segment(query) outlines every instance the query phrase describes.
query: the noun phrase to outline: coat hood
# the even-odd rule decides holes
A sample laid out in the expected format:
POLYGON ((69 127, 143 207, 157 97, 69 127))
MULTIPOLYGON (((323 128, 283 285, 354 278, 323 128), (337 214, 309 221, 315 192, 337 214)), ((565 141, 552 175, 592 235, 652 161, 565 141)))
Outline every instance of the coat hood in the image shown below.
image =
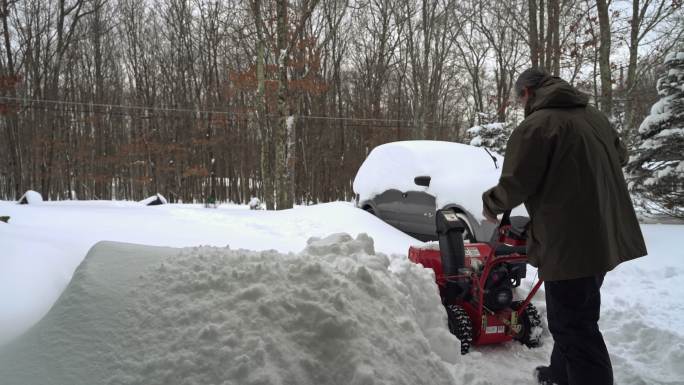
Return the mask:
POLYGON ((549 77, 542 82, 540 87, 536 90, 534 94, 529 100, 525 108, 526 116, 537 110, 548 108, 564 108, 585 107, 588 103, 588 96, 580 92, 565 81, 558 77, 549 77))

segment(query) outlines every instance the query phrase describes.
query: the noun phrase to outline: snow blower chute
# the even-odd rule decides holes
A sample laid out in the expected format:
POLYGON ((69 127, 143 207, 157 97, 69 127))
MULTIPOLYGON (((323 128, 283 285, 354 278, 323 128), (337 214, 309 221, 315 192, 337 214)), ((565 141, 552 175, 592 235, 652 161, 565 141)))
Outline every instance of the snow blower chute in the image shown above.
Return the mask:
POLYGON ((461 342, 461 353, 466 354, 472 345, 495 344, 516 339, 530 348, 540 346, 541 330, 541 321, 536 309, 530 302, 542 284, 540 279, 525 298, 516 300, 514 296, 514 288, 519 287, 526 274, 527 255, 526 250, 526 230, 529 219, 524 217, 510 217, 510 211, 505 213, 490 243, 464 243, 463 236, 466 225, 452 209, 437 210, 436 220, 439 248, 432 246, 412 246, 409 250, 409 259, 434 270, 441 297, 447 312, 449 329, 461 342))

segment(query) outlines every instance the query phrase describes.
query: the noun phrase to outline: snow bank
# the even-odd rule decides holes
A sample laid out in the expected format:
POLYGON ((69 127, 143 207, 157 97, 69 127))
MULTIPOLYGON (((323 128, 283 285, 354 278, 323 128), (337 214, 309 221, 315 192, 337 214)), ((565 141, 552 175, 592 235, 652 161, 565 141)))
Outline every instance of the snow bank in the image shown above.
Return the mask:
MULTIPOLYGON (((271 321, 270 329, 254 327, 250 317, 263 321, 267 316, 257 313, 266 297, 282 303, 302 303, 304 298, 338 318, 364 321, 341 351, 359 362, 371 352, 382 356, 366 369, 379 384, 385 374, 401 365, 424 376, 425 372, 392 351, 397 345, 385 344, 392 332, 401 333, 396 343, 422 353, 426 344, 431 352, 420 365, 438 360, 447 363, 455 385, 529 385, 533 368, 548 362, 553 339, 545 330, 541 349, 529 349, 517 343, 473 348, 467 356, 458 356, 458 342, 448 334, 430 271, 407 262, 406 250, 417 241, 348 203, 331 203, 280 211, 249 211, 247 206, 225 206, 209 211, 198 205, 171 204, 154 208, 142 207, 137 202, 63 201, 32 206, 0 201, 0 213, 12 216, 10 224, 0 224, 0 352, 11 347, 1 344, 44 319, 14 346, 25 354, 6 357, 0 367, 2 385, 11 385, 6 367, 15 375, 22 367, 47 380, 21 384, 60 384, 61 369, 80 359, 80 378, 101 379, 90 384, 133 383, 144 370, 134 365, 147 365, 160 374, 171 359, 178 368, 166 368, 174 373, 188 373, 188 378, 173 379, 172 384, 194 383, 195 370, 182 368, 187 361, 192 369, 199 350, 210 369, 226 356, 215 357, 217 342, 199 343, 199 326, 189 327, 170 317, 182 303, 189 317, 220 326, 221 334, 231 330, 232 344, 222 347, 229 353, 247 352, 245 346, 255 347, 240 360, 256 360, 259 349, 263 349, 264 366, 252 366, 262 373, 284 373, 279 361, 264 348, 249 343, 267 343, 270 335, 295 338, 284 330, 285 324, 307 336, 294 321, 271 321), (208 245, 256 250, 251 252, 214 248, 179 249, 117 245, 109 259, 84 257, 93 244, 103 239, 177 247, 208 245), (152 352, 168 361, 134 360, 135 355, 122 355, 130 346, 133 353, 152 352), (245 290, 261 285, 264 295, 249 302, 236 296, 245 290), (318 262, 322 273, 304 273, 290 274, 289 266, 309 266, 318 262), (357 240, 324 238, 329 233, 352 232, 357 240), (154 311, 165 312, 162 325, 155 316, 142 321, 136 316, 154 311), (344 311, 333 310, 333 294, 349 303, 344 311), (148 345, 161 344, 174 353, 166 355, 152 346, 140 346, 143 342, 148 345), (229 317, 245 324, 233 334, 229 317), (402 324, 413 325, 418 330, 405 337, 402 324), (216 279, 234 268, 239 278, 216 279), (152 325, 160 327, 156 342, 148 333, 152 325), (389 255, 389 273, 379 269, 388 263, 378 252, 389 255), (146 295, 148 291, 162 296, 157 304, 146 295), (362 338, 374 345, 362 354, 362 338), (364 268, 374 284, 363 285, 364 268), (284 291, 282 297, 271 291, 269 284, 284 291), (367 233, 375 240, 372 245, 359 233, 367 233), (81 332, 98 327, 99 335, 81 332), (354 312, 364 304, 363 317, 354 312), (117 323, 138 320, 134 326, 117 323), (166 271, 158 271, 163 258, 166 271), (26 348, 32 340, 36 351, 26 348), (136 376, 127 379, 125 369, 136 376), (219 304, 209 311, 207 303, 219 304), (322 239, 307 242, 312 235, 322 239)), ((684 251, 679 240, 684 239, 684 225, 641 225, 650 255, 621 265, 607 274, 602 291, 602 313, 600 323, 612 359, 617 385, 680 385, 684 377, 681 365, 684 346, 684 251)), ((295 367, 290 356, 309 358, 317 345, 310 341, 300 346, 301 353, 285 354, 297 341, 287 340, 283 362, 295 367)), ((533 300, 545 324, 546 312, 543 289, 533 300)), ((522 291, 529 290, 535 278, 535 269, 529 267, 522 291)), ((442 369, 436 369, 425 378, 433 380, 442 369)), ((241 361, 234 359, 223 366, 236 367, 241 361)), ((224 382, 228 384, 250 384, 249 380, 224 382)), ((313 314, 300 307, 297 314, 313 314)), ((289 384, 289 377, 280 379, 280 384, 289 384)), ((217 338, 227 340, 229 335, 220 334, 217 338)))
POLYGON ((284 252, 298 252, 307 246, 307 238, 341 232, 348 232, 355 236, 360 233, 367 233, 375 239, 376 249, 389 254, 395 253, 404 256, 415 239, 397 230, 375 217, 346 202, 331 203, 279 211, 249 210, 247 206, 223 205, 215 210, 205 210, 202 205, 172 204, 152 207, 140 206, 138 202, 85 201, 60 201, 36 205, 17 205, 12 202, 0 202, 0 213, 12 216, 11 225, 4 226, 0 232, 0 345, 24 331, 43 317, 67 285, 77 267, 94 244, 104 240, 160 246, 183 247, 202 245, 225 246, 255 250, 275 249, 284 252))
POLYGON ((396 265, 396 274, 389 271, 389 257, 374 252, 373 240, 363 233, 355 239, 345 234, 335 234, 324 239, 312 238, 303 252, 296 254, 281 254, 275 251, 258 252, 207 247, 172 249, 103 242, 94 247, 76 272, 72 281, 58 302, 41 322, 0 357, 4 385, 47 383, 56 385, 99 384, 395 384, 453 384, 454 380, 444 360, 453 361, 459 357, 459 343, 446 329, 446 317, 438 297, 432 274, 419 266, 408 263, 396 265))
MULTIPOLYGON (((482 215, 482 193, 497 184, 504 158, 493 152, 498 168, 485 149, 458 143, 426 140, 424 141, 406 141, 387 143, 373 149, 358 171, 353 184, 354 191, 359 195, 360 201, 367 200, 389 189, 396 189, 400 191, 424 191, 436 197, 436 206, 440 208, 450 204, 459 204, 465 208, 480 221, 484 219, 482 215), (415 176, 431 176, 430 187, 417 186, 414 182, 415 176)), ((516 211, 516 215, 527 215, 522 207, 516 211)))

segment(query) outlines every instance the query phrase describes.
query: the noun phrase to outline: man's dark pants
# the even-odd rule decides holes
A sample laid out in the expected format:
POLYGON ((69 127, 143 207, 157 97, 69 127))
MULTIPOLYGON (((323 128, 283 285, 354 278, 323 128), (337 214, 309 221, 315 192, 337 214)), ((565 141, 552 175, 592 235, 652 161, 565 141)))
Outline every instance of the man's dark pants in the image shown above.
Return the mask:
POLYGON ((568 280, 545 282, 547 313, 549 328, 554 340, 554 345, 551 358, 551 368, 555 383, 562 385, 613 385, 613 376, 611 363, 607 349, 598 327, 598 322, 600 314, 600 290, 605 274, 595 276, 568 280))

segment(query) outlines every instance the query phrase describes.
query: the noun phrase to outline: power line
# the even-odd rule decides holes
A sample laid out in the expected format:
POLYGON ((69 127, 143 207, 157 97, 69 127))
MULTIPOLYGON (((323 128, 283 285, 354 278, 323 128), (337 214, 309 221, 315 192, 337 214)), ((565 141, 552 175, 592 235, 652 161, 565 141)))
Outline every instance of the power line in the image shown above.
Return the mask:
MULTIPOLYGON (((257 112, 247 112, 216 110, 211 110, 184 108, 144 106, 136 105, 122 105, 103 103, 95 103, 72 101, 44 99, 34 99, 14 97, 0 96, 0 100, 23 104, 14 106, 25 108, 38 108, 33 104, 47 104, 80 107, 85 107, 93 109, 82 111, 85 112, 107 114, 115 114, 111 111, 105 112, 100 112, 93 110, 96 108, 115 109, 125 109, 149 112, 153 111, 171 113, 183 113, 223 115, 254 117, 259 118, 257 112)), ((316 115, 294 115, 298 119, 365 122, 370 123, 374 122, 404 124, 403 128, 415 128, 416 121, 403 119, 373 118, 336 117, 316 115)), ((443 126, 449 124, 444 122, 434 121, 425 121, 424 124, 429 125, 438 125, 443 126)), ((263 117, 270 118, 280 118, 279 115, 271 114, 267 114, 263 117)), ((154 116, 144 116, 141 118, 151 118, 154 116)), ((388 128, 397 128, 397 126, 388 126, 388 128)), ((128 116, 131 114, 120 114, 128 116)))

